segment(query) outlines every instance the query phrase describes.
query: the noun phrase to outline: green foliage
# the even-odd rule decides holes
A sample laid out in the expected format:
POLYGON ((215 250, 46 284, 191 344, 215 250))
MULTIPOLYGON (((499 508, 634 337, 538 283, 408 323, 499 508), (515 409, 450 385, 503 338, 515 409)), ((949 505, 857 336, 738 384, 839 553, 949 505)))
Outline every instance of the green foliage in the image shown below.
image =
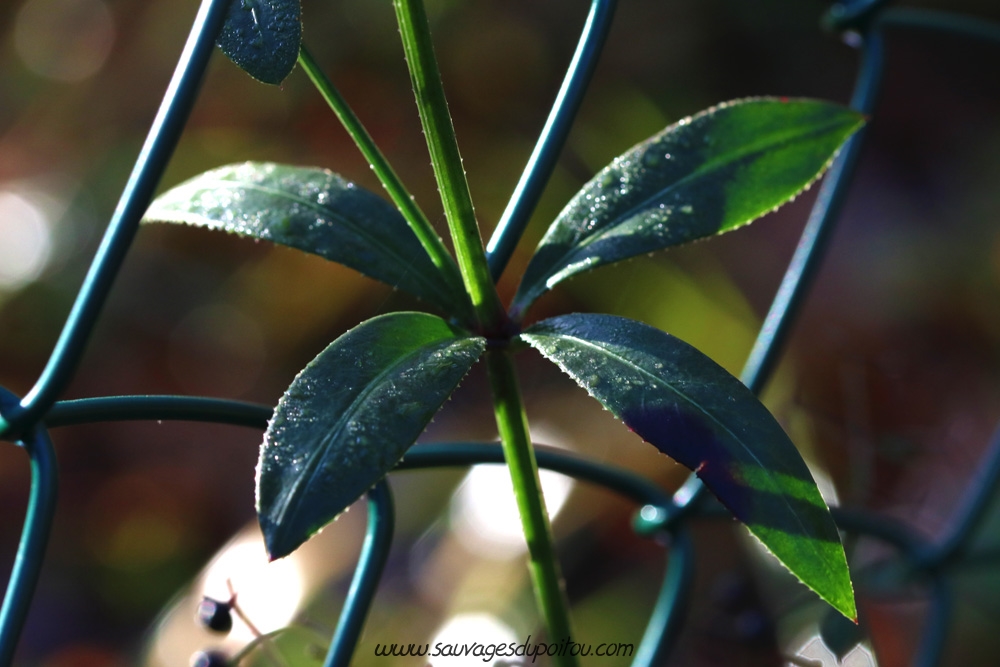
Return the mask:
POLYGON ((327 170, 250 162, 216 168, 178 185, 157 198, 147 211, 144 220, 187 224, 225 231, 298 249, 345 265, 373 278, 408 291, 450 313, 459 311, 466 300, 461 284, 438 270, 400 213, 385 200, 327 170))
MULTIPOLYGON (((394 313, 366 321, 333 342, 296 377, 276 408, 262 445, 257 478, 257 513, 271 558, 286 556, 385 476, 414 442, 490 342, 495 411, 529 541, 536 592, 553 636, 569 634, 557 569, 552 563, 551 537, 539 490, 524 410, 509 358, 518 334, 516 323, 538 295, 570 276, 612 262, 727 231, 747 223, 796 196, 820 175, 846 138, 861 125, 861 116, 842 107, 812 100, 750 99, 723 104, 676 123, 617 158, 571 199, 539 245, 509 311, 503 311, 489 275, 420 0, 394 0, 408 64, 465 286, 440 260, 436 265, 403 217, 390 204, 324 170, 268 164, 233 165, 208 172, 160 196, 146 218, 209 227, 287 245, 344 264, 413 293, 442 309, 455 324, 425 313, 394 313), (472 302, 477 322, 467 316, 472 302)), ((843 615, 857 617, 847 564, 835 525, 803 460, 775 420, 747 388, 696 349, 655 328, 610 315, 568 315, 537 323, 519 336, 553 361, 646 441, 696 472, 741 522, 787 567, 843 615)), ((276 83, 290 71, 288 49, 300 39, 297 1, 243 0, 233 8, 222 42, 225 52, 255 77, 276 83)), ((310 60, 309 75, 327 98, 345 106, 337 111, 368 156, 378 152, 330 83, 310 60)), ((402 191, 398 184, 386 169, 377 170, 390 192, 402 191)))
POLYGON ((287 555, 334 518, 396 465, 485 349, 485 340, 456 330, 438 317, 420 313, 392 313, 368 320, 333 342, 300 372, 278 403, 266 432, 257 472, 257 509, 268 552, 273 559, 287 555))
POLYGON ((564 279, 599 266, 735 229, 782 205, 810 185, 825 168, 841 143, 863 123, 860 115, 842 107, 813 100, 785 100, 762 98, 729 102, 684 119, 630 149, 597 174, 563 209, 537 248, 516 295, 511 311, 522 314, 539 295, 564 279))
POLYGON ((655 328, 630 320, 609 315, 575 314, 545 320, 527 329, 521 337, 561 368, 644 440, 696 473, 728 509, 792 572, 847 617, 856 617, 852 588, 838 531, 810 473, 791 441, 767 410, 743 384, 694 347, 655 328))
POLYGON ((276 85, 281 83, 293 69, 298 56, 301 39, 300 0, 231 0, 225 24, 217 42, 220 49, 238 66, 259 81, 276 85))

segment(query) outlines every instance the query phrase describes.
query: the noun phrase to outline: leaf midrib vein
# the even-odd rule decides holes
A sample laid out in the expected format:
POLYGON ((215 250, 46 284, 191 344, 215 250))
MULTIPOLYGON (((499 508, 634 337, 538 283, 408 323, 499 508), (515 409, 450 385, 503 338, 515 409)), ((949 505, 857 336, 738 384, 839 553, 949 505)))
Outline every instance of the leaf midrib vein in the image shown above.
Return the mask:
MULTIPOLYGON (((207 184, 214 184, 222 186, 228 189, 244 189, 256 191, 267 195, 284 198, 300 204, 317 213, 341 222, 352 230, 358 235, 366 239, 373 245, 382 248, 385 253, 393 258, 398 265, 407 266, 412 264, 413 258, 401 255, 352 219, 341 214, 336 211, 301 196, 289 193, 283 190, 256 183, 247 183, 223 179, 214 179, 207 184)), ((441 286, 425 278, 422 272, 409 273, 423 284, 432 292, 445 297, 444 302, 449 304, 452 300, 450 291, 446 291, 442 295, 441 286)), ((319 255, 317 252, 307 251, 311 254, 319 255)), ((421 245, 421 250, 426 253, 421 245)))
MULTIPOLYGON (((383 379, 391 374, 407 360, 422 353, 435 342, 440 343, 449 339, 438 339, 440 340, 427 343, 412 351, 395 358, 393 362, 375 376, 350 403, 333 425, 322 438, 307 461, 306 468, 307 474, 299 475, 288 492, 283 495, 289 501, 284 503, 277 520, 280 523, 292 507, 296 513, 303 498, 297 491, 304 486, 309 488, 322 465, 317 462, 321 462, 334 440, 339 435, 359 406, 374 392, 376 387, 381 385, 383 379)), ((463 340, 465 338, 455 338, 448 342, 463 340)))
MULTIPOLYGON (((664 386, 670 391, 684 401, 694 407, 731 436, 750 456, 754 461, 764 472, 773 485, 781 491, 780 496, 790 513, 802 530, 804 535, 811 537, 811 535, 787 501, 786 495, 769 470, 760 460, 751 449, 724 424, 703 407, 658 376, 633 363, 626 358, 608 348, 590 341, 566 334, 558 334, 552 338, 558 337, 570 340, 584 347, 597 349, 627 367, 633 368, 645 376, 664 386)), ((524 334, 529 338, 540 334, 524 334)))
MULTIPOLYGON (((546 280, 555 273, 551 267, 564 267, 569 264, 572 257, 592 244, 607 237, 620 226, 659 199, 682 186, 693 179, 703 177, 750 156, 766 152, 770 149, 781 146, 796 138, 819 134, 842 123, 835 120, 829 122, 805 132, 788 131, 780 134, 777 139, 773 134, 768 140, 756 142, 735 153, 729 153, 729 158, 717 158, 706 161, 689 174, 661 189, 614 218, 613 223, 602 227, 590 235, 573 242, 565 253, 559 257, 558 262, 551 263, 550 269, 541 277, 546 280)), ((543 279, 540 284, 545 284, 543 279)))

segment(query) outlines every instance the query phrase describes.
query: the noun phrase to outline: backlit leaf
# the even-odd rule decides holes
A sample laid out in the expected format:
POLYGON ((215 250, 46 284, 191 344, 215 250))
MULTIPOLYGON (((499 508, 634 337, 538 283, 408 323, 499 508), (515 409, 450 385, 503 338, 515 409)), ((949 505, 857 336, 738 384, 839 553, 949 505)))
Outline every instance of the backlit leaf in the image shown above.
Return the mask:
POLYGON ((838 531, 805 463, 783 430, 756 397, 738 380, 692 346, 653 327, 616 316, 572 314, 545 320, 526 329, 521 337, 555 363, 642 438, 673 459, 695 471, 713 493, 792 573, 845 616, 856 619, 852 585, 838 531))
POLYGON ((560 213, 537 248, 514 299, 513 313, 523 313, 540 294, 568 277, 599 266, 734 229, 761 216, 797 195, 821 174, 846 138, 862 124, 862 116, 846 108, 819 101, 757 98, 726 103, 680 121, 621 155, 583 187, 560 213))
POLYGON ((384 199, 325 169, 250 162, 216 168, 193 178, 160 195, 147 210, 144 220, 181 223, 216 229, 296 248, 345 265, 371 277, 412 293, 452 314, 464 313, 468 303, 463 286, 447 280, 434 264, 398 210, 384 199))
POLYGON ((300 0, 231 0, 226 20, 217 41, 219 48, 238 66, 260 82, 279 85, 293 69, 298 57, 301 40, 300 0))
POLYGON ((271 559, 287 555, 334 518, 384 476, 399 461, 485 349, 485 339, 456 330, 440 318, 428 314, 403 312, 384 315, 367 321, 338 338, 301 371, 280 400, 265 435, 257 471, 257 513, 271 559))

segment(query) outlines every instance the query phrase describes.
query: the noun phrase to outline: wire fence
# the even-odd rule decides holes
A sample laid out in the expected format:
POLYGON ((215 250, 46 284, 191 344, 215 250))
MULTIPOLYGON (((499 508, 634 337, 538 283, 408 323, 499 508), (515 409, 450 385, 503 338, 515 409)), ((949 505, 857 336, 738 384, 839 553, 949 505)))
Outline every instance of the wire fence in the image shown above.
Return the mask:
MULTIPOLYGON (((203 0, 174 74, 135 166, 51 356, 33 388, 22 398, 0 388, 0 439, 17 443, 31 459, 31 492, 21 540, 0 613, 0 664, 11 665, 43 563, 56 503, 58 472, 49 427, 123 420, 187 420, 265 428, 271 407, 218 399, 177 396, 127 396, 61 400, 137 231, 141 219, 184 128, 230 0, 203 0)), ((695 557, 689 533, 689 522, 721 513, 693 475, 673 496, 634 473, 541 447, 538 465, 617 492, 640 507, 634 527, 642 536, 668 536, 667 570, 633 666, 661 665, 675 645, 690 597, 695 557)), ((904 564, 912 581, 920 582, 931 605, 914 659, 920 667, 940 665, 953 613, 950 568, 968 552, 974 531, 981 525, 1000 473, 1000 432, 991 441, 963 503, 943 537, 932 540, 894 519, 835 507, 833 516, 843 531, 884 542, 895 550, 894 564, 904 564)), ((849 140, 825 178, 796 249, 740 377, 754 392, 760 392, 772 374, 799 310, 813 282, 853 176, 865 134, 864 129, 849 140)), ((558 156, 600 52, 614 12, 615 0, 593 0, 586 27, 549 119, 489 250, 491 271, 499 276, 558 156)), ((833 5, 824 22, 829 29, 850 34, 862 54, 850 106, 866 115, 874 115, 883 72, 885 32, 893 30, 952 32, 971 39, 1000 43, 1000 26, 945 12, 887 7, 885 0, 864 0, 833 5)), ((394 505, 385 480, 368 492, 369 527, 341 617, 324 664, 346 666, 351 660, 389 552, 394 522, 394 505)), ((405 470, 504 462, 499 445, 480 443, 424 444, 408 453, 396 470, 405 470)), ((868 572, 853 572, 862 591, 868 572)))

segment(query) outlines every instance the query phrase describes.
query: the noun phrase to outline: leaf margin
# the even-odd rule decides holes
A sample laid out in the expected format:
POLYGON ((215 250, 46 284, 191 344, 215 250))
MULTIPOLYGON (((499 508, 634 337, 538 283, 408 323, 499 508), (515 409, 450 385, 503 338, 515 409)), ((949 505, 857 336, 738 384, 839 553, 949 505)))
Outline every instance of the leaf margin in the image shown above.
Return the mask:
MULTIPOLYGON (((847 107, 813 98, 799 98, 756 96, 735 99, 720 103, 673 123, 657 133, 631 147, 598 172, 574 194, 552 222, 533 253, 513 300, 510 313, 519 320, 537 298, 560 282, 576 274, 627 259, 738 229, 779 208, 810 188, 825 173, 846 142, 865 122, 865 116, 847 107), (602 239, 599 234, 613 232, 654 209, 650 203, 665 198, 665 193, 692 176, 687 176, 663 188, 612 218, 619 221, 613 225, 593 223, 594 235, 583 234, 573 241, 558 259, 540 268, 540 255, 546 248, 554 245, 553 240, 574 226, 574 211, 587 205, 580 202, 593 201, 595 207, 608 198, 608 190, 614 178, 641 178, 644 174, 646 157, 652 157, 650 149, 667 140, 676 140, 689 149, 693 137, 681 136, 699 123, 712 121, 721 112, 730 112, 752 105, 767 105, 775 109, 795 106, 841 112, 843 133, 836 148, 821 161, 812 176, 799 184, 792 192, 770 200, 770 205, 758 208, 750 217, 714 230, 662 243, 653 243, 608 260, 593 256, 585 256, 581 249, 602 239), (622 164, 635 165, 632 171, 619 173, 622 164)), ((670 204, 680 210, 689 209, 692 202, 670 204)), ((689 153, 675 153, 683 159, 691 157, 689 153)), ((779 142, 768 144, 774 149, 784 144, 779 142)), ((756 150, 763 156, 770 151, 756 150)))
POLYGON ((331 343, 300 371, 278 402, 264 435, 255 475, 255 505, 269 555, 272 560, 286 556, 342 513, 347 507, 381 479, 398 463, 486 349, 486 339, 458 329, 439 317, 425 313, 404 311, 384 314, 362 322, 331 343), (326 503, 317 513, 315 503, 307 511, 321 518, 296 518, 305 497, 309 497, 309 485, 343 442, 326 435, 346 434, 347 438, 384 426, 386 409, 396 414, 388 429, 407 432, 378 445, 384 451, 366 453, 357 447, 347 449, 355 458, 355 468, 373 463, 374 473, 359 481, 357 471, 333 470, 333 484, 348 487, 334 498, 322 493, 320 500, 326 503), (309 435, 321 433, 318 450, 308 452, 307 487, 301 492, 301 475, 290 490, 284 480, 297 474, 295 452, 303 451, 303 429, 309 430, 318 420, 308 422, 318 403, 326 406, 342 398, 328 386, 340 386, 336 373, 343 370, 348 380, 358 373, 374 373, 359 392, 348 386, 346 410, 319 424, 309 435), (428 388, 426 357, 436 355, 446 360, 445 382, 435 392, 428 388), (377 350, 370 340, 389 335, 418 336, 422 339, 398 340, 377 350), (421 394, 395 391, 408 383, 424 390, 421 394), (350 358, 359 358, 356 366, 345 369, 338 364, 350 358), (291 473, 278 458, 291 456, 291 473), (384 360, 376 358, 379 353, 388 353, 388 363, 380 368, 384 360), (388 409, 378 402, 380 391, 383 399, 388 394, 388 409), (333 376, 316 377, 332 368, 333 376), (369 421, 355 421, 358 415, 367 416, 369 421), (281 507, 274 517, 274 506, 281 507), (397 352, 388 351, 395 344, 397 352), (364 362, 376 364, 365 368, 364 362))
MULTIPOLYGON (((524 330, 519 338, 554 363, 567 375, 640 437, 663 453, 694 471, 719 498, 711 482, 705 481, 703 466, 693 466, 685 462, 659 444, 652 442, 638 427, 622 414, 622 406, 613 404, 597 390, 597 385, 611 380, 593 369, 587 374, 575 370, 567 361, 570 355, 561 356, 539 339, 548 336, 552 338, 570 338, 558 333, 545 333, 545 329, 571 328, 571 320, 590 320, 591 326, 597 319, 602 319, 607 323, 613 323, 613 328, 619 331, 623 329, 629 330, 622 338, 626 339, 637 331, 659 338, 661 342, 668 342, 687 354, 693 354, 719 377, 729 377, 730 391, 738 386, 743 398, 752 400, 773 424, 796 458, 808 480, 814 493, 813 502, 817 499, 825 512, 827 537, 835 539, 839 549, 833 549, 837 562, 833 564, 833 570, 826 568, 827 573, 840 580, 830 582, 833 588, 808 580, 799 574, 800 566, 791 567, 783 557, 772 548, 774 542, 766 533, 779 529, 755 525, 741 517, 742 511, 721 498, 719 499, 747 529, 750 534, 801 582, 848 619, 857 622, 857 609, 847 561, 837 528, 808 468, 802 460, 795 447, 770 413, 743 384, 711 359, 689 344, 649 325, 617 316, 601 314, 576 314, 558 316, 537 322, 524 330)), ((596 348, 601 347, 583 336, 575 337, 596 348)), ((642 369, 646 374, 655 375, 655 369, 642 369)), ((766 474, 774 472, 762 466, 766 474)), ((677 394, 683 394, 672 388, 677 394)))
POLYGON ((187 179, 158 195, 149 206, 142 219, 143 224, 164 223, 200 227, 288 247, 344 265, 371 278, 411 293, 451 315, 462 317, 472 309, 464 286, 436 266, 410 226, 395 206, 373 192, 326 168, 267 162, 245 161, 218 166, 187 179), (214 208, 219 212, 214 217, 197 211, 196 198, 215 196, 218 191, 231 191, 234 195, 242 189, 255 190, 262 193, 270 187, 272 196, 284 196, 293 201, 291 207, 302 205, 312 209, 321 208, 331 223, 327 228, 331 235, 338 232, 335 219, 344 224, 345 234, 354 234, 369 240, 373 253, 384 255, 380 266, 406 265, 409 269, 397 275, 383 269, 373 270, 373 262, 360 259, 356 253, 346 251, 329 239, 324 239, 336 252, 323 252, 292 242, 293 233, 283 240, 280 236, 284 233, 261 219, 260 212, 244 211, 234 217, 228 204, 208 202, 199 209, 214 208), (262 186, 254 180, 270 178, 278 171, 287 172, 283 179, 301 179, 294 183, 304 187, 311 179, 326 178, 330 184, 324 194, 329 198, 335 187, 342 194, 350 189, 352 199, 365 199, 373 208, 371 217, 390 229, 365 230, 361 220, 351 220, 320 202, 304 201, 301 196, 273 186, 262 186), (402 281, 408 276, 416 279, 407 284, 402 281), (387 240, 400 244, 393 250, 387 240))
POLYGON ((216 45, 234 64, 256 80, 269 85, 280 85, 294 69, 298 57, 302 32, 300 0, 230 0, 225 21, 216 41, 216 45), (269 20, 263 25, 256 14, 262 2, 269 20), (247 23, 247 11, 250 15, 247 23))

